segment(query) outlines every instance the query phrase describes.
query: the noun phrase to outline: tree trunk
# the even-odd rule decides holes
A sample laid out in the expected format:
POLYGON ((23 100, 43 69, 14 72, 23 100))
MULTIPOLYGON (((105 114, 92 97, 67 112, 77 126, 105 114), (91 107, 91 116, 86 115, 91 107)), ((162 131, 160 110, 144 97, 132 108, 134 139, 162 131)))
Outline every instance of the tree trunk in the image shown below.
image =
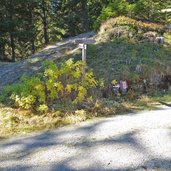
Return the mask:
POLYGON ((32 47, 32 54, 35 54, 35 44, 34 40, 31 41, 32 47))
MULTIPOLYGON (((33 26, 34 25, 33 16, 34 15, 33 12, 34 11, 31 6, 29 6, 27 7, 31 10, 29 10, 29 15, 30 19, 29 22, 30 26, 33 26)), ((35 54, 35 34, 34 32, 30 40, 31 46, 32 55, 33 54, 35 54)))
POLYGON ((81 8, 82 14, 81 19, 82 17, 82 23, 84 31, 89 31, 90 29, 89 15, 88 12, 87 0, 85 0, 81 2, 81 8))
POLYGON ((4 59, 2 46, 0 43, 0 60, 3 61, 4 59))
POLYGON ((43 24, 44 38, 45 44, 48 44, 49 43, 48 28, 47 15, 46 4, 44 0, 42 0, 42 10, 43 14, 42 21, 43 19, 43 24))
POLYGON ((12 62, 15 62, 15 46, 14 37, 12 33, 10 33, 10 37, 11 51, 11 56, 12 62))
POLYGON ((44 38, 45 44, 48 44, 49 42, 48 30, 47 32, 48 28, 47 22, 45 17, 43 20, 43 25, 44 29, 43 27, 44 31, 44 38))

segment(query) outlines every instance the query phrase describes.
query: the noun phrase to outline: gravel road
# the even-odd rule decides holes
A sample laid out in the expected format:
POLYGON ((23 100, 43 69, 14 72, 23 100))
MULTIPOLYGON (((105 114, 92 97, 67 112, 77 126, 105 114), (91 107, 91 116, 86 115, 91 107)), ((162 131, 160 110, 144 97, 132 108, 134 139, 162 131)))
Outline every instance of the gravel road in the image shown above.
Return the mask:
POLYGON ((52 131, 30 135, 26 137, 20 137, 11 139, 0 143, 0 170, 22 171, 26 170, 54 171, 68 171, 83 170, 87 171, 94 170, 100 171, 101 170, 111 170, 122 171, 131 170, 142 171, 147 170, 152 171, 159 170, 164 171, 166 170, 171 171, 171 107, 162 107, 155 111, 149 111, 124 115, 108 118, 100 119, 93 121, 84 122, 77 125, 65 127, 52 131))

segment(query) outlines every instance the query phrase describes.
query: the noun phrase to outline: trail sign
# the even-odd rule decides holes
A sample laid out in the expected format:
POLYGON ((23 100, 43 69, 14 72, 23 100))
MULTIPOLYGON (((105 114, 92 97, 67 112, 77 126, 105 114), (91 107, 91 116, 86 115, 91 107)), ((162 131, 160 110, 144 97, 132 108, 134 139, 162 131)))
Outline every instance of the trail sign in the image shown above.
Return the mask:
POLYGON ((87 45, 85 44, 79 44, 78 48, 79 47, 81 49, 87 49, 87 45))
MULTIPOLYGON (((86 56, 87 44, 94 44, 96 41, 93 39, 88 38, 84 38, 82 39, 77 39, 76 38, 75 43, 79 45, 78 46, 81 50, 82 48, 82 62, 83 60, 86 64, 86 56)), ((86 68, 84 67, 82 71, 82 75, 83 75, 82 79, 84 79, 85 72, 86 68)))
POLYGON ((96 41, 94 39, 90 38, 84 38, 82 39, 77 39, 76 38, 75 43, 80 45, 77 46, 81 49, 82 49, 82 59, 85 63, 86 61, 86 56, 87 44, 94 44, 96 41))

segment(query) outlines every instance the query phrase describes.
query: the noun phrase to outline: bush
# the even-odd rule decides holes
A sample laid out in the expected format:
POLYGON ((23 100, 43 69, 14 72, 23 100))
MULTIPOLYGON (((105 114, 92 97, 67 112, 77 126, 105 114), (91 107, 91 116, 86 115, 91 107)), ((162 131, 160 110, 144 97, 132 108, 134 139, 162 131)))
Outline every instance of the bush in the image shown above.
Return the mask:
POLYGON ((82 61, 77 61, 79 62, 74 63, 72 59, 65 61, 59 68, 53 61, 45 61, 44 66, 43 72, 37 75, 30 78, 30 77, 25 76, 22 78, 20 83, 9 86, 5 88, 4 92, 6 96, 10 96, 10 98, 13 102, 15 106, 20 107, 24 109, 33 109, 42 112, 46 112, 56 104, 69 104, 76 105, 88 98, 92 97, 89 95, 91 90, 99 85, 99 82, 95 78, 92 71, 89 71, 82 75, 82 70, 85 65, 82 61))
POLYGON ((97 39, 97 41, 101 42, 105 42, 119 38, 122 39, 128 39, 132 38, 135 34, 135 30, 131 28, 128 26, 117 26, 108 30, 104 33, 101 34, 97 39))
POLYGON ((141 30, 145 32, 150 31, 156 31, 162 33, 166 32, 165 31, 165 29, 163 25, 155 23, 145 22, 140 21, 132 19, 128 17, 123 16, 119 16, 121 17, 112 18, 103 23, 100 28, 100 34, 102 34, 109 30, 110 29, 111 29, 119 25, 122 26, 129 26, 129 27, 138 31, 141 30))

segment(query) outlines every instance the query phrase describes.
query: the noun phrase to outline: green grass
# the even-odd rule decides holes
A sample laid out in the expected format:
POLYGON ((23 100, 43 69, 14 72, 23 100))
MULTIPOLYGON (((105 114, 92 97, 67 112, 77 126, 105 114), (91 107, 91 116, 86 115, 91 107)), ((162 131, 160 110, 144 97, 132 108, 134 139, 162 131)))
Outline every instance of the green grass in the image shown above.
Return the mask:
POLYGON ((171 64, 171 58, 170 56, 171 52, 171 48, 148 42, 139 44, 140 43, 135 42, 119 40, 114 40, 114 41, 101 44, 94 45, 90 45, 88 48, 87 62, 89 67, 93 69, 96 75, 110 81, 115 78, 120 79, 118 78, 131 79, 134 73, 135 75, 136 66, 141 64, 144 65, 145 71, 144 75, 149 73, 152 69, 163 70, 164 70, 165 66, 171 64))
POLYGON ((164 102, 169 103, 170 102, 171 104, 171 92, 170 91, 168 92, 159 94, 152 97, 151 97, 153 101, 164 102))

